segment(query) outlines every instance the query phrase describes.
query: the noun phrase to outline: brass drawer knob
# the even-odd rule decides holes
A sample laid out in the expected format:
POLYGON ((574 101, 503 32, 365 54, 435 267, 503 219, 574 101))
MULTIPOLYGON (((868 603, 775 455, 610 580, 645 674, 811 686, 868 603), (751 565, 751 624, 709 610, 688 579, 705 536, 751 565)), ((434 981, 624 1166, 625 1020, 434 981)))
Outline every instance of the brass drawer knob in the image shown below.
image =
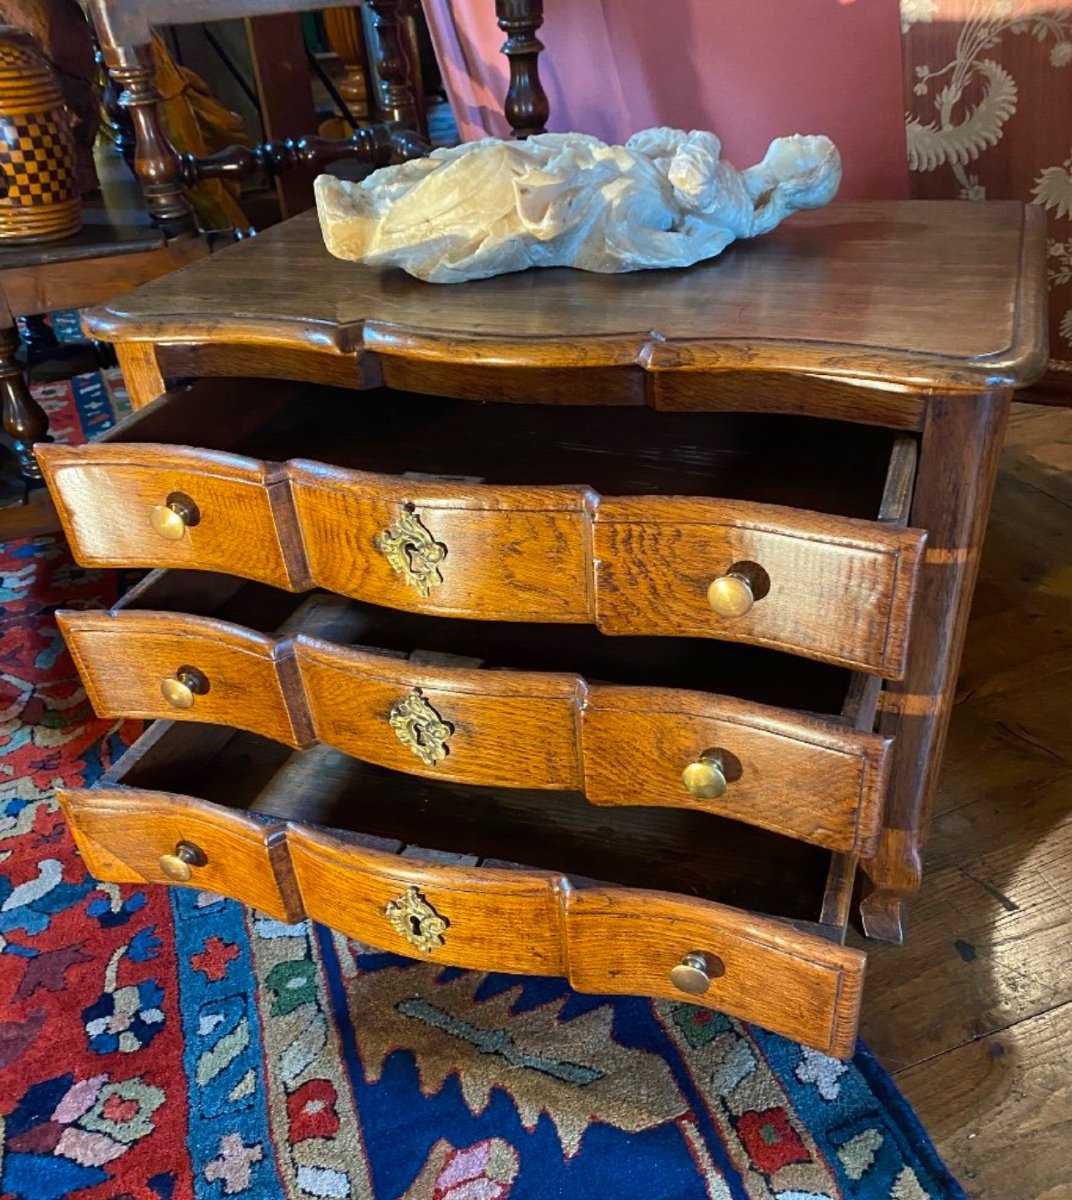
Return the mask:
POLYGON ((711 799, 720 797, 727 791, 727 781, 722 753, 717 750, 707 750, 695 761, 687 765, 682 773, 682 779, 685 787, 693 796, 703 799, 711 799))
POLYGON ((708 588, 707 597, 711 609, 721 617, 736 618, 747 614, 758 600, 762 599, 769 590, 769 578, 763 568, 756 563, 740 562, 732 565, 727 572, 713 580, 708 588))
POLYGON ((680 963, 673 967, 670 973, 671 982, 679 989, 691 995, 702 995, 709 989, 712 978, 720 977, 725 971, 724 964, 717 956, 699 951, 692 951, 685 955, 680 963))
POLYGON ((164 504, 155 506, 151 509, 150 518, 152 527, 157 534, 167 540, 177 541, 183 537, 187 528, 195 526, 200 522, 200 512, 195 502, 188 496, 183 493, 176 492, 169 495, 164 504))
POLYGON ((209 692, 209 682, 206 676, 196 668, 183 666, 171 677, 167 677, 161 681, 161 691, 167 703, 176 710, 188 710, 193 706, 196 696, 209 692))
POLYGON ((174 854, 162 854, 157 862, 161 872, 170 879, 176 882, 189 882, 192 876, 192 868, 203 866, 207 863, 207 857, 201 849, 192 843, 181 840, 176 846, 174 854))

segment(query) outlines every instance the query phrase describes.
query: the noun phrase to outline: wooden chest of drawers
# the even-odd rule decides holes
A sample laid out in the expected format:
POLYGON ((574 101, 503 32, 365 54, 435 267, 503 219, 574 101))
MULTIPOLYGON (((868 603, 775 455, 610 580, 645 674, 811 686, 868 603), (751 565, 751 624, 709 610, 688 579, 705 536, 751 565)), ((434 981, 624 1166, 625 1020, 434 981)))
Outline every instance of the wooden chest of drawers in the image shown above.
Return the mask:
POLYGON ((899 940, 904 903, 920 886, 921 851, 1009 397, 1044 368, 1042 226, 1020 205, 849 205, 808 216, 694 270, 607 278, 554 270, 443 288, 329 259, 312 217, 299 218, 89 314, 88 329, 116 342, 138 411, 97 445, 40 447, 40 461, 80 563, 153 569, 111 612, 62 612, 59 619, 97 713, 157 720, 98 786, 60 796, 88 867, 101 879, 187 885, 225 893, 286 921, 308 916, 387 950, 466 968, 565 975, 580 991, 636 993, 708 1004, 841 1056, 853 1049, 866 955, 841 943, 855 903, 868 936, 899 940))

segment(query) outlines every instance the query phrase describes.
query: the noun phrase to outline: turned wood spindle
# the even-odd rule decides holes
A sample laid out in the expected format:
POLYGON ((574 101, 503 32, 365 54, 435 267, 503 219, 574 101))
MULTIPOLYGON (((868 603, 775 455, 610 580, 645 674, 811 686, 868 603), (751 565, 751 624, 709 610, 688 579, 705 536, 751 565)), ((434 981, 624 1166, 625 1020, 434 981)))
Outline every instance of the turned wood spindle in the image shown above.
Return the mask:
POLYGON ((503 110, 517 140, 546 132, 546 124, 549 114, 549 102, 539 79, 538 58, 544 47, 535 33, 543 23, 543 0, 496 0, 496 10, 499 26, 508 36, 501 50, 509 60, 510 80, 503 110))
POLYGON ((364 66, 366 50, 359 7, 344 6, 339 8, 325 9, 322 14, 324 28, 330 47, 338 56, 345 70, 345 75, 339 86, 339 93, 350 107, 355 116, 367 115, 368 87, 364 66))
POLYGON ((410 129, 416 129, 418 121, 417 105, 412 85, 412 70, 406 46, 404 20, 408 6, 407 0, 366 0, 376 34, 371 46, 376 70, 381 82, 381 105, 388 120, 410 129))
POLYGON ((0 327, 0 405, 4 430, 10 436, 22 478, 32 482, 40 481, 42 475, 33 450, 34 444, 48 440, 48 417, 33 397, 15 358, 19 343, 17 329, 13 323, 6 327, 0 327))
POLYGON ((110 74, 122 91, 119 103, 128 111, 135 131, 134 168, 143 192, 150 215, 168 237, 196 233, 196 223, 192 209, 184 193, 179 155, 164 134, 160 120, 161 96, 155 84, 155 71, 151 44, 133 46, 104 46, 103 55, 110 74))

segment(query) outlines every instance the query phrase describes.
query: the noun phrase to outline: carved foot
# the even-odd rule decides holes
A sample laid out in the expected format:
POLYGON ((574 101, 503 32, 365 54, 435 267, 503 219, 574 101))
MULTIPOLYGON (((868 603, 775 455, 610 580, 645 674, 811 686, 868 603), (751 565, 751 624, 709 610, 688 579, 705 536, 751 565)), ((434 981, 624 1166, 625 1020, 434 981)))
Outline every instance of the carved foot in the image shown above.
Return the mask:
POLYGON ((904 939, 904 913, 906 900, 904 896, 890 889, 877 887, 861 901, 860 908, 861 923, 867 937, 900 945, 904 939))

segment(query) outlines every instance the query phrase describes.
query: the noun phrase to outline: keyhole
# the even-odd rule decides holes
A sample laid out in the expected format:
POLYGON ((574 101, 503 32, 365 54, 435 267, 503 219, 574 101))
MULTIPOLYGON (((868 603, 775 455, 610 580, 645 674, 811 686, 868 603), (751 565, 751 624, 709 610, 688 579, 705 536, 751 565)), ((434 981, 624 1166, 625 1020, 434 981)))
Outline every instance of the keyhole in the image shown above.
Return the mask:
POLYGON ((411 914, 409 918, 412 934, 415 936, 421 936, 422 930, 421 919, 411 914))

